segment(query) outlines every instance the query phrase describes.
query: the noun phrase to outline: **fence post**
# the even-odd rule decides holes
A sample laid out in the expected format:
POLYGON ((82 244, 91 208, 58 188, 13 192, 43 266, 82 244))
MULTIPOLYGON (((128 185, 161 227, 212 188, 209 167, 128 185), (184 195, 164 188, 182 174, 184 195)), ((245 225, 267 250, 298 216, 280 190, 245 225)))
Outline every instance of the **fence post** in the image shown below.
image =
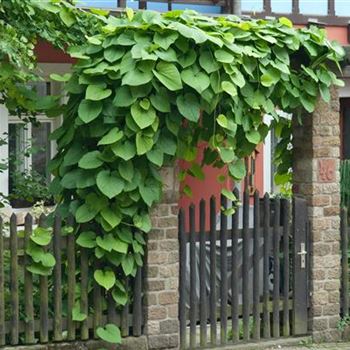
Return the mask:
POLYGON ((304 115, 302 126, 294 124, 293 136, 294 150, 293 176, 294 192, 301 195, 307 199, 308 209, 308 217, 310 224, 310 245, 309 249, 310 263, 310 303, 309 326, 315 341, 337 340, 341 335, 336 326, 339 320, 340 304, 340 275, 341 271, 340 252, 340 187, 339 166, 340 144, 339 113, 339 97, 336 89, 331 88, 331 103, 326 103, 320 99, 312 115, 304 115))
POLYGON ((156 206, 152 212, 152 231, 148 234, 147 253, 145 265, 145 333, 148 338, 148 349, 179 349, 179 341, 178 301, 179 297, 178 287, 179 271, 178 213, 178 197, 179 189, 175 169, 170 167, 162 169, 163 187, 163 199, 161 203, 156 206))

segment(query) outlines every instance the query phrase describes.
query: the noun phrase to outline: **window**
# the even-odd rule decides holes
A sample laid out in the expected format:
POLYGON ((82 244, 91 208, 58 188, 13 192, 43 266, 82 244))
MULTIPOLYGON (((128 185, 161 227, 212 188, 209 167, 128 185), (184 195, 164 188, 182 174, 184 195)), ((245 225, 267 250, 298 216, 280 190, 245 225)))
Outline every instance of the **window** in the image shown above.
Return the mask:
MULTIPOLYGON (((8 147, 9 157, 9 172, 10 176, 9 183, 9 193, 11 194, 14 189, 14 175, 20 173, 29 173, 33 171, 42 177, 43 181, 48 184, 50 181, 50 175, 47 167, 50 160, 53 155, 54 145, 49 140, 49 136, 54 127, 54 121, 48 118, 44 115, 37 116, 38 124, 26 124, 16 117, 9 117, 8 147)), ((42 82, 33 84, 41 97, 51 93, 51 87, 50 83, 42 82)))

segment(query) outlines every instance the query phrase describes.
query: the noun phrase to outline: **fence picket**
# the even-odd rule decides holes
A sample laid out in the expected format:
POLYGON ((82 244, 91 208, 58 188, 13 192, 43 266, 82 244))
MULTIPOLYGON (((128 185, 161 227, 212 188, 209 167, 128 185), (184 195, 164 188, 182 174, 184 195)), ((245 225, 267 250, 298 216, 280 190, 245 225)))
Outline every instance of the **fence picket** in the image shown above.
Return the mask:
POLYGON ((54 341, 58 342, 62 340, 62 290, 61 253, 61 218, 57 213, 54 219, 53 243, 53 247, 54 255, 56 262, 54 269, 53 277, 54 277, 53 283, 54 311, 54 331, 53 338, 54 336, 54 341))
MULTIPOLYGON (((111 323, 116 324, 117 320, 116 305, 116 304, 111 293, 112 292, 108 292, 107 299, 108 307, 107 305, 108 319, 108 323, 111 323)), ((125 325, 122 326, 125 327, 125 325)))
POLYGON ((271 249, 270 231, 269 226, 270 228, 270 198, 267 192, 263 199, 264 215, 263 225, 264 237, 264 246, 263 277, 263 334, 264 338, 270 338, 271 334, 270 325, 270 317, 269 302, 270 298, 269 289, 269 257, 271 249))
POLYGON ((280 319, 279 315, 280 287, 280 258, 279 254, 280 234, 279 230, 280 220, 280 199, 275 197, 274 202, 274 210, 273 233, 273 257, 274 261, 273 280, 273 337, 275 338, 280 336, 280 319))
POLYGON ((290 204, 289 200, 283 200, 282 204, 283 212, 283 253, 284 265, 283 263, 284 268, 283 291, 283 335, 287 337, 290 335, 289 307, 289 285, 290 271, 289 267, 290 263, 289 258, 290 257, 289 250, 289 233, 290 235, 289 224, 290 204))
POLYGON ((247 187, 243 195, 243 264, 242 268, 243 272, 243 293, 242 297, 243 307, 243 338, 245 341, 249 340, 250 336, 249 322, 250 314, 250 302, 249 297, 250 293, 249 282, 249 263, 250 259, 249 252, 249 244, 250 240, 249 229, 249 192, 247 187))
POLYGON ((27 214, 25 218, 25 224, 24 247, 24 262, 23 266, 24 272, 24 286, 25 284, 24 293, 25 313, 26 319, 25 336, 25 340, 26 344, 32 344, 35 342, 34 331, 34 319, 33 296, 33 277, 31 272, 27 268, 30 263, 30 259, 26 252, 29 246, 30 238, 32 233, 33 219, 31 215, 27 214))
POLYGON ((195 233, 196 235, 195 228, 195 206, 192 204, 189 209, 190 231, 190 308, 191 312, 190 315, 190 347, 191 349, 195 348, 196 344, 196 315, 197 311, 196 298, 196 250, 195 233))
MULTIPOLYGON (((81 313, 88 315, 89 306, 88 303, 88 254, 87 249, 81 248, 80 255, 81 253, 80 260, 80 264, 81 282, 80 280, 81 285, 80 302, 81 313)), ((88 318, 81 322, 81 335, 80 333, 81 340, 88 340, 89 336, 88 319, 88 318)))
MULTIPOLYGON (((73 341, 76 337, 76 326, 73 320, 73 310, 75 302, 75 294, 76 278, 75 273, 76 273, 75 250, 75 238, 73 234, 69 234, 67 238, 67 283, 68 287, 67 298, 67 322, 68 340, 73 341)), ((68 223, 71 227, 74 224, 72 218, 69 218, 68 223)))
POLYGON ((17 237, 17 219, 15 214, 12 214, 10 220, 10 252, 11 256, 10 265, 10 271, 11 297, 10 295, 11 303, 11 345, 17 345, 19 341, 19 306, 18 283, 18 274, 17 237))
POLYGON ((254 194, 254 236, 253 238, 254 242, 253 247, 253 322, 254 326, 253 331, 253 337, 256 341, 260 339, 260 312, 259 308, 260 288, 260 269, 259 265, 260 261, 260 203, 259 192, 256 190, 254 194))
POLYGON ((227 214, 223 211, 227 209, 227 198, 221 194, 220 227, 220 279, 221 277, 220 284, 220 326, 221 343, 222 345, 226 344, 227 340, 227 314, 228 296, 228 292, 227 269, 228 269, 227 262, 227 214))
POLYGON ((200 343, 201 347, 205 347, 207 343, 207 303, 206 280, 206 253, 205 230, 205 224, 206 218, 205 214, 206 208, 206 204, 203 198, 200 202, 200 233, 199 231, 200 237, 200 343))
MULTIPOLYGON (((97 328, 101 326, 102 324, 102 297, 101 288, 99 284, 95 281, 94 280, 93 287, 93 305, 94 309, 93 318, 93 326, 94 338, 98 340, 97 329, 97 328)), ((100 267, 100 262, 96 262, 96 268, 99 269, 100 267)))
POLYGON ((346 208, 342 208, 341 213, 341 236, 342 266, 342 312, 343 316, 349 315, 349 277, 348 256, 349 239, 348 228, 348 221, 347 219, 348 215, 348 211, 346 208))
MULTIPOLYGON (((40 343, 47 343, 48 341, 48 319, 49 321, 48 312, 49 307, 48 294, 48 277, 46 276, 40 276, 39 278, 40 300, 40 343)), ((39 226, 42 227, 46 227, 46 217, 43 213, 39 219, 39 226)), ((46 251, 46 248, 43 249, 46 251)))
MULTIPOLYGON (((232 267, 231 280, 231 286, 232 300, 231 307, 232 329, 232 340, 235 344, 239 339, 239 286, 238 282, 239 278, 238 269, 238 238, 239 216, 239 210, 237 209, 232 217, 232 227, 231 231, 232 249, 232 258, 231 263, 232 267)), ((239 198, 239 191, 235 187, 234 194, 237 199, 239 198)))
POLYGON ((142 268, 138 267, 137 273, 134 282, 134 286, 133 311, 132 313, 133 317, 133 336, 137 337, 141 336, 142 318, 142 268))
POLYGON ((216 300, 217 296, 216 291, 216 200, 213 195, 210 199, 210 321, 211 345, 214 346, 217 344, 217 329, 216 306, 216 300))
POLYGON ((180 333, 180 349, 182 350, 186 348, 186 291, 185 293, 186 287, 186 268, 187 258, 186 243, 185 220, 185 214, 183 209, 180 209, 179 214, 179 233, 180 263, 179 280, 180 278, 179 285, 179 311, 180 333))
MULTIPOLYGON (((128 320, 129 314, 129 300, 123 307, 122 312, 121 329, 121 333, 123 337, 125 337, 129 335, 129 324, 128 320)), ((125 287, 128 292, 129 290, 129 280, 127 277, 126 281, 126 285, 125 287)), ((114 305, 114 310, 116 310, 115 306, 115 302, 114 305)), ((113 322, 116 323, 116 320, 113 322)), ((116 316, 116 311, 115 314, 116 316)))
POLYGON ((5 297, 4 282, 5 277, 4 272, 4 252, 3 231, 3 220, 1 216, 0 217, 0 346, 5 345, 6 332, 5 325, 5 297))

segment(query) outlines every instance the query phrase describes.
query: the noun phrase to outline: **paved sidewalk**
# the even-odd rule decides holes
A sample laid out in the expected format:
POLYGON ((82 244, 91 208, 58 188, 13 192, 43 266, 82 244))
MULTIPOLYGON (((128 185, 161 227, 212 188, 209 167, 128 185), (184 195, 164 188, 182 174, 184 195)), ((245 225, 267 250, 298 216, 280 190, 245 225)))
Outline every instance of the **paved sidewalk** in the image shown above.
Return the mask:
POLYGON ((330 350, 343 349, 343 350, 348 349, 350 350, 350 343, 331 343, 327 344, 310 344, 302 346, 303 345, 297 346, 285 346, 279 345, 265 349, 268 350, 280 350, 278 349, 285 350, 315 350, 326 349, 330 350))

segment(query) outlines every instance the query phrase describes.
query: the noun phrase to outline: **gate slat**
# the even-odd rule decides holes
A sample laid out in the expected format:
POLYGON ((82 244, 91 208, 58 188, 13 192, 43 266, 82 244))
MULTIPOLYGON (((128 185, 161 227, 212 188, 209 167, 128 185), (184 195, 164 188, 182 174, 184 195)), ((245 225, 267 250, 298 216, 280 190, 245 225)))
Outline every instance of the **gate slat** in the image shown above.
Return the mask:
POLYGON ((220 287, 220 317, 221 343, 222 345, 226 344, 227 340, 227 314, 228 296, 228 292, 227 269, 228 269, 227 262, 227 216, 224 212, 225 209, 227 209, 227 198, 221 194, 221 204, 220 227, 220 274, 221 280, 220 287))
POLYGON ((25 332, 25 344, 32 344, 35 342, 34 331, 34 319, 33 296, 33 277, 31 272, 27 268, 30 263, 30 259, 25 251, 29 248, 30 237, 32 233, 33 219, 31 215, 27 214, 25 218, 24 250, 24 284, 25 286, 24 291, 25 313, 26 317, 25 332))
POLYGON ((349 314, 349 275, 348 258, 348 254, 349 240, 348 231, 347 218, 348 212, 346 208, 342 208, 341 213, 341 239, 342 261, 342 311, 343 317, 349 314))
POLYGON ((275 197, 274 202, 274 211, 273 234, 273 256, 274 260, 273 281, 274 279, 273 288, 273 337, 276 338, 280 336, 280 319, 279 314, 280 284, 280 261, 279 250, 280 238, 279 228, 280 222, 280 199, 275 197))
POLYGON ((260 269, 259 265, 260 261, 260 203, 259 192, 256 190, 254 194, 254 234, 253 257, 253 320, 254 324, 253 333, 253 337, 256 341, 260 339, 260 313, 259 309, 260 287, 260 269))
POLYGON ((54 294, 53 292, 54 300, 54 341, 58 342, 62 340, 62 284, 61 248, 61 217, 56 213, 54 221, 54 239, 53 244, 54 256, 56 261, 54 269, 54 282, 53 280, 54 288, 54 294))
POLYGON ((5 345, 5 330, 6 332, 5 325, 5 306, 4 279, 5 278, 4 271, 4 251, 3 230, 3 220, 1 216, 0 217, 0 346, 5 345))
POLYGON ((293 320, 292 318, 293 326, 293 335, 303 335, 307 333, 308 327, 308 311, 307 307, 308 301, 307 274, 308 259, 306 259, 306 264, 302 268, 301 261, 302 256, 300 254, 302 247, 306 248, 308 219, 307 218, 307 208, 306 201, 303 199, 295 197, 293 201, 293 265, 294 269, 293 274, 293 320))
POLYGON ((290 263, 289 256, 290 258, 289 249, 289 239, 290 229, 289 220, 290 208, 290 204, 289 200, 283 200, 282 204, 283 210, 283 247, 284 267, 283 294, 283 335, 287 337, 290 335, 289 307, 289 288, 290 268, 289 270, 290 263))
MULTIPOLYGON (((116 304, 111 293, 112 292, 108 292, 107 301, 108 306, 107 307, 108 319, 108 323, 116 324, 117 322, 116 304)), ((125 327, 123 317, 123 313, 122 311, 122 316, 120 328, 122 328, 125 327)), ((121 333, 125 332, 124 328, 123 330, 121 329, 121 333)), ((124 312, 124 308, 123 306, 123 310, 124 312)))
POLYGON ((10 220, 10 252, 11 256, 10 261, 10 281, 11 285, 10 289, 11 295, 10 294, 11 306, 11 345, 17 345, 19 341, 19 307, 18 284, 18 257, 17 244, 18 246, 17 237, 17 219, 15 214, 12 214, 10 220))
MULTIPOLYGON (((237 208, 232 218, 232 228, 231 232, 232 248, 232 259, 231 263, 232 267, 231 281, 232 301, 231 315, 232 321, 232 339, 235 344, 239 339, 239 282, 238 284, 239 278, 238 271, 239 267, 238 258, 238 236, 239 214, 239 209, 237 208)), ((234 193, 235 197, 239 200, 239 193, 237 188, 235 188, 234 193)))
POLYGON ((195 228, 195 206, 192 204, 189 209, 190 231, 190 347, 191 349, 195 348, 196 344, 196 316, 197 312, 196 307, 196 258, 195 233, 196 235, 195 228))
MULTIPOLYGON (((88 316, 88 254, 86 249, 85 248, 81 248, 80 254, 81 254, 80 260, 81 260, 80 268, 81 272, 81 281, 80 302, 81 312, 86 315, 88 316)), ((89 336, 88 319, 87 317, 85 320, 81 322, 81 328, 80 326, 81 332, 81 340, 88 340, 89 336)))
POLYGON ((250 336, 249 322, 250 314, 250 302, 249 297, 250 293, 249 288, 249 245, 250 241, 249 228, 249 191, 247 186, 244 192, 243 203, 243 262, 242 266, 243 274, 243 294, 242 298, 243 302, 243 337, 244 341, 249 340, 250 336))
MULTIPOLYGON (((67 320, 68 340, 72 341, 75 340, 76 334, 76 326, 73 320, 73 315, 72 315, 75 302, 75 296, 76 278, 75 273, 76 273, 75 250, 75 239, 74 234, 69 234, 67 238, 67 276, 68 274, 67 281, 68 285, 67 300, 67 320)), ((73 221, 71 217, 68 221, 69 225, 73 226, 73 221)))
POLYGON ((263 338, 270 338, 271 334, 270 325, 270 313, 268 305, 270 300, 269 289, 269 257, 271 249, 270 230, 269 231, 270 223, 270 198, 267 192, 264 197, 264 203, 263 201, 264 210, 263 231, 264 237, 264 251, 263 274, 263 284, 264 282, 263 289, 263 338))
POLYGON ((206 218, 205 214, 206 208, 206 204, 203 198, 200 202, 200 263, 200 343, 201 347, 205 347, 207 343, 207 306, 206 277, 206 255, 205 226, 206 218))
POLYGON ((211 345, 214 346, 217 344, 217 329, 216 306, 216 300, 217 296, 216 289, 216 200, 213 195, 210 199, 210 321, 211 345))
POLYGON ((186 243, 185 220, 185 214, 183 209, 181 208, 179 212, 179 236, 180 244, 179 242, 180 254, 180 275, 179 298, 179 311, 180 333, 180 349, 182 350, 186 348, 186 292, 185 294, 186 286, 186 270, 187 258, 186 243))

